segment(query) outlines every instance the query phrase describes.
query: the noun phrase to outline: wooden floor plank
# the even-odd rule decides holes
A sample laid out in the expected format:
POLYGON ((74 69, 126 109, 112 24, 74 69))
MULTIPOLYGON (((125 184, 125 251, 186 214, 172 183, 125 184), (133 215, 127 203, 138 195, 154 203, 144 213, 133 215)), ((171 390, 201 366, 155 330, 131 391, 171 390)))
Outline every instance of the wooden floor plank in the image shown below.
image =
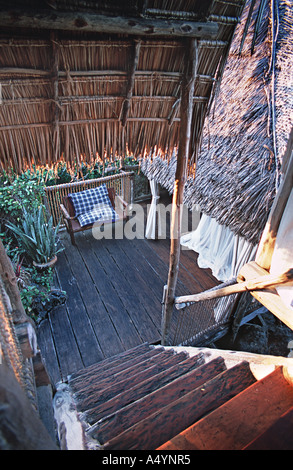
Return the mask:
POLYGON ((103 356, 97 339, 95 335, 90 321, 88 316, 79 290, 77 281, 72 272, 70 267, 70 263, 67 259, 66 255, 64 252, 60 254, 60 264, 56 268, 60 283, 62 287, 67 293, 67 300, 66 305, 70 312, 70 322, 75 335, 77 344, 85 366, 90 365, 103 359, 103 356))
POLYGON ((188 270, 189 274, 197 281, 200 287, 200 292, 211 288, 220 283, 213 275, 210 268, 204 269, 204 270, 198 266, 198 254, 192 250, 181 248, 181 254, 180 258, 181 260, 180 264, 184 269, 188 270))
POLYGON ((82 298, 94 331, 99 343, 100 347, 105 358, 113 356, 122 352, 124 348, 122 343, 112 322, 110 315, 101 299, 101 297, 96 288, 92 278, 86 266, 78 248, 71 245, 70 240, 66 239, 63 242, 66 249, 66 253, 67 257, 70 261, 70 266, 74 276, 77 281, 80 293, 82 298))
POLYGON ((52 384, 56 384, 58 382, 62 379, 61 373, 59 367, 58 358, 53 337, 48 318, 47 320, 46 318, 41 324, 37 330, 37 336, 38 346, 41 352, 42 358, 46 368, 52 384))
POLYGON ((168 272, 168 266, 163 265, 163 276, 158 266, 161 261, 158 257, 154 262, 145 258, 144 251, 146 247, 146 244, 144 240, 133 240, 123 240, 119 247, 124 254, 125 258, 120 254, 121 257, 119 258, 119 252, 117 252, 116 243, 115 245, 108 243, 106 247, 120 266, 119 260, 127 262, 127 266, 133 266, 133 271, 132 276, 136 277, 137 273, 142 277, 145 283, 158 301, 161 301, 162 297, 165 278, 168 272))
MULTIPOLYGON (((195 253, 191 249, 187 254, 186 250, 181 250, 179 268, 178 279, 185 287, 185 291, 188 290, 191 294, 191 292, 198 293, 215 286, 218 282, 215 278, 211 278, 208 270, 201 271, 197 264, 197 257, 195 253)), ((152 243, 154 250, 158 252, 163 260, 167 263, 169 259, 170 240, 160 240, 160 243, 152 243)), ((182 295, 179 292, 178 295, 182 295)))
POLYGON ((128 313, 125 309, 121 300, 112 285, 108 280, 105 271, 97 260, 88 242, 86 241, 78 246, 84 261, 86 264, 88 269, 91 273, 92 278, 104 304, 111 316, 111 318, 119 337, 125 349, 131 348, 142 342, 144 342, 138 333, 128 313))
MULTIPOLYGON (((151 297, 146 305, 146 298, 150 295, 147 284, 142 283, 143 281, 137 274, 134 280, 129 275, 133 270, 133 266, 128 266, 125 259, 118 258, 116 263, 103 242, 104 241, 98 241, 98 246, 89 239, 97 260, 101 265, 105 271, 109 282, 111 283, 129 314, 139 334, 143 341, 154 342, 158 341, 160 337, 158 322, 154 321, 158 313, 159 306, 159 302, 153 302, 151 297)), ((116 245, 119 245, 119 241, 116 245)))
MULTIPOLYGON (((133 297, 137 304, 137 315, 142 319, 148 316, 157 328, 156 338, 159 339, 160 323, 161 314, 160 313, 161 308, 160 305, 162 291, 159 296, 154 295, 154 291, 150 288, 148 275, 141 263, 142 258, 138 256, 133 256, 131 260, 122 248, 122 244, 120 241, 115 244, 115 248, 107 246, 109 256, 110 253, 112 259, 119 268, 118 272, 120 272, 120 279, 123 280, 126 291, 133 297)), ((123 290, 120 293, 122 299, 124 297, 123 290)), ((157 285, 160 283, 160 279, 156 279, 157 285)), ((119 290, 119 278, 116 284, 119 290)), ((127 252, 129 245, 127 245, 127 252)))
MULTIPOLYGON (((63 379, 66 379, 68 375, 84 366, 77 344, 67 313, 65 306, 59 306, 50 313, 50 320, 54 341, 56 348, 61 375, 63 379)), ((52 372, 48 370, 50 376, 52 372)))

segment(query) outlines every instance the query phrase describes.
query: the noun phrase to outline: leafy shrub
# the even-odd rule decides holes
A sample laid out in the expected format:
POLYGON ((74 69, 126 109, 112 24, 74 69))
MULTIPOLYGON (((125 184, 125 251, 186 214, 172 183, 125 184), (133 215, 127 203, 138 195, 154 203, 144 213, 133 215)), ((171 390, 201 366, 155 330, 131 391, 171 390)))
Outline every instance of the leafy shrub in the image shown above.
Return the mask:
POLYGON ((19 222, 22 215, 22 208, 36 208, 42 203, 45 193, 45 187, 42 175, 28 171, 18 176, 14 174, 8 176, 5 172, 0 179, 0 216, 2 220, 5 219, 12 220, 16 223, 19 222))
POLYGON ((36 324, 39 324, 48 314, 53 308, 65 302, 67 297, 65 291, 57 290, 51 288, 53 280, 53 270, 50 268, 40 272, 34 267, 28 269, 30 276, 30 282, 25 283, 20 290, 20 294, 23 306, 28 316, 34 320, 36 324))
POLYGON ((23 212, 21 224, 17 225, 11 223, 6 226, 12 230, 25 252, 29 255, 31 259, 37 263, 46 263, 52 259, 57 253, 61 251, 61 248, 57 248, 58 234, 60 221, 56 227, 53 226, 53 219, 51 215, 47 220, 45 213, 45 207, 41 205, 37 208, 35 207, 29 211, 23 208, 23 212))

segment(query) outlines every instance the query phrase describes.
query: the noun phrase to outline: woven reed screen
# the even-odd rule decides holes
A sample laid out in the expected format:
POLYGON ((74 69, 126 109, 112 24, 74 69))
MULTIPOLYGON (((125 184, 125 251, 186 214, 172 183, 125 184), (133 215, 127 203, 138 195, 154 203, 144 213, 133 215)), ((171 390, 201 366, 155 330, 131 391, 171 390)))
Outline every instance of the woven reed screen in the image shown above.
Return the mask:
MULTIPOLYGON (((63 184, 62 185, 50 186, 46 188, 46 201, 49 212, 53 217, 53 221, 55 226, 57 225, 59 220, 63 217, 60 208, 60 203, 62 203, 63 197, 67 196, 69 193, 78 192, 105 184, 108 187, 112 187, 115 189, 115 193, 123 198, 128 204, 132 203, 133 195, 133 172, 123 172, 116 175, 101 178, 63 184)), ((62 220, 61 225, 62 227, 62 220)))

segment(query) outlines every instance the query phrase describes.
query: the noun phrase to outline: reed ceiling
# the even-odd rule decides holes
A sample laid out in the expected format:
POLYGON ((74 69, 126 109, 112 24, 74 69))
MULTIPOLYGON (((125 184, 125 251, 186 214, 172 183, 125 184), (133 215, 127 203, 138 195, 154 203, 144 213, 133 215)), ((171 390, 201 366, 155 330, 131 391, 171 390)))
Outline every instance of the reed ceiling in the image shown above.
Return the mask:
POLYGON ((62 158, 70 164, 80 160, 111 159, 132 155, 136 157, 154 153, 169 158, 178 145, 180 118, 180 97, 186 50, 191 37, 197 38, 198 64, 194 96, 190 162, 195 160, 206 114, 213 99, 222 75, 233 33, 244 5, 243 0, 177 1, 153 0, 124 2, 114 1, 66 1, 62 0, 40 1, 31 0, 26 2, 12 0, 7 9, 7 2, 0 1, 0 74, 1 94, 0 117, 0 161, 3 170, 13 167, 18 173, 34 164, 50 165, 62 158))

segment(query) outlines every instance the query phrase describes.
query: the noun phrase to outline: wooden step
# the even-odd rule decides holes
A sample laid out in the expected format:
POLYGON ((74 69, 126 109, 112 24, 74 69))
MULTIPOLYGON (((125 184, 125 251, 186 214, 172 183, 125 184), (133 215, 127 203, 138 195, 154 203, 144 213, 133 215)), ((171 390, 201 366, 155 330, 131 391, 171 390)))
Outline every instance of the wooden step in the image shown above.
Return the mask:
POLYGON ((186 353, 175 353, 171 350, 166 350, 155 356, 140 363, 140 364, 128 369, 123 370, 122 372, 111 376, 109 380, 106 377, 101 384, 95 383, 85 388, 77 394, 73 393, 73 397, 78 411, 83 413, 104 403, 129 388, 146 380, 151 377, 176 364, 183 362, 187 357, 186 353))
POLYGON ((68 381, 72 383, 74 380, 78 380, 89 375, 101 373, 109 370, 109 368, 114 367, 120 364, 123 364, 132 358, 135 358, 155 348, 147 343, 143 343, 133 348, 123 352, 87 367, 80 370, 72 374, 68 377, 68 381))
POLYGON ((225 371, 169 404, 131 427, 108 442, 104 447, 105 450, 148 450, 157 448, 183 430, 199 419, 223 404, 249 386, 255 381, 250 371, 248 363, 243 362, 225 371))
POLYGON ((95 422, 105 417, 114 413, 118 410, 128 405, 163 386, 182 375, 203 364, 204 362, 202 355, 197 355, 182 362, 177 363, 162 371, 135 385, 135 384, 127 388, 111 399, 103 403, 98 404, 83 413, 84 418, 92 427, 93 430, 95 422))
POLYGON ((293 450, 293 407, 286 412, 271 426, 262 434, 244 448, 243 450, 293 450))
POLYGON ((226 450, 239 450, 256 438, 277 420, 285 412, 293 405, 293 388, 286 380, 283 374, 282 367, 277 367, 275 371, 255 383, 199 421, 170 440, 163 445, 159 447, 159 450, 226 450))
MULTIPOLYGON (((149 361, 151 364, 154 357, 166 352, 163 348, 155 348, 135 357, 129 358, 129 360, 125 360, 125 362, 111 366, 105 370, 89 371, 88 373, 69 381, 70 387, 71 389, 77 396, 90 388, 95 388, 96 391, 107 388, 107 384, 111 384, 114 380, 119 382, 119 377, 126 373, 129 376, 134 373, 145 368, 145 362, 149 361)), ((168 356, 175 354, 171 352, 168 356)))
POLYGON ((103 418, 94 426, 90 430, 89 435, 100 443, 103 444, 137 423, 159 410, 165 406, 198 387, 225 370, 225 364, 222 358, 216 359, 206 364, 199 366, 191 358, 185 362, 195 364, 194 370, 190 372, 183 374, 178 378, 173 380, 169 383, 126 406, 120 409, 118 408, 116 412, 103 418))

